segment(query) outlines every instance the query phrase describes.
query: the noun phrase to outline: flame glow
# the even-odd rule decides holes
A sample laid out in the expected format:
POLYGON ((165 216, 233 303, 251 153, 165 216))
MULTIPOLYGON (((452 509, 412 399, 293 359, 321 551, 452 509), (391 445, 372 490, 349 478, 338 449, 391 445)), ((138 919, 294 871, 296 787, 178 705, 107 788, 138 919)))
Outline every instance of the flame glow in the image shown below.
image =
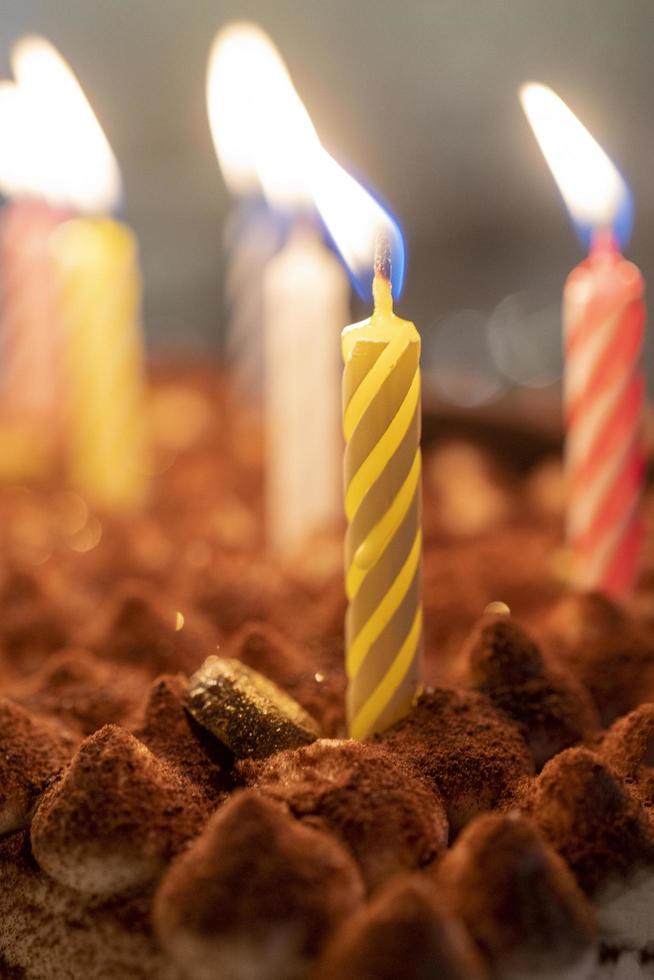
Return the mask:
POLYGON ((41 196, 52 203, 90 212, 110 211, 117 204, 120 194, 120 176, 114 156, 103 132, 77 80, 64 60, 50 43, 41 38, 31 37, 19 41, 12 51, 12 65, 16 82, 3 82, 0 86, 0 189, 9 196, 41 196))
POLYGON ((280 54, 265 33, 255 25, 243 22, 230 25, 217 35, 210 53, 207 77, 207 100, 210 125, 217 156, 226 181, 233 194, 244 195, 255 193, 261 188, 269 203, 276 208, 306 208, 315 204, 350 272, 356 289, 364 299, 370 299, 376 238, 381 232, 390 243, 393 287, 396 297, 400 294, 404 272, 404 245, 399 227, 377 201, 332 158, 322 146, 310 117, 295 88, 280 54))
POLYGON ((322 149, 314 158, 311 174, 311 185, 315 202, 333 240, 349 269, 356 289, 362 299, 367 300, 371 296, 375 249, 377 240, 381 236, 387 240, 390 248, 392 289, 396 299, 401 295, 404 278, 405 250, 402 233, 397 223, 375 198, 322 149))
POLYGON ((620 173, 605 152, 567 106, 551 88, 538 83, 527 83, 520 88, 521 104, 580 236, 585 239, 594 231, 602 229, 612 230, 623 245, 629 236, 633 217, 631 193, 620 173))
POLYGON ((23 105, 18 88, 13 82, 3 81, 0 84, 0 139, 1 143, 0 162, 0 189, 3 194, 11 197, 26 193, 33 193, 33 178, 29 171, 36 155, 29 147, 28 142, 33 133, 33 127, 27 115, 27 106, 23 105))
POLYGON ((307 180, 307 163, 318 145, 318 138, 310 118, 295 89, 282 59, 272 42, 263 31, 253 24, 243 22, 230 25, 217 35, 210 53, 207 76, 207 102, 211 132, 220 165, 229 188, 236 194, 255 193, 261 186, 271 204, 278 207, 305 205, 311 201, 307 180))

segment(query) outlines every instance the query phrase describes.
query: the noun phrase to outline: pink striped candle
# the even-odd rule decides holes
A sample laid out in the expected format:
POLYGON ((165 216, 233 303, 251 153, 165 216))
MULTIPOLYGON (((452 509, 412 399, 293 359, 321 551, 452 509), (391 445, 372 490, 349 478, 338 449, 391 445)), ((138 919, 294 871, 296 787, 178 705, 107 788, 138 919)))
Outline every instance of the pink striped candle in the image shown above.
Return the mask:
POLYGON ((61 403, 61 360, 62 338, 56 323, 56 290, 53 265, 49 250, 51 233, 65 218, 68 212, 36 199, 24 199, 9 203, 0 217, 0 253, 2 284, 2 363, 1 386, 4 411, 9 418, 54 428, 58 425, 61 403))
POLYGON ((572 559, 572 584, 585 589, 596 589, 620 597, 629 593, 636 578, 643 534, 641 500, 645 471, 642 425, 645 389, 641 363, 645 316, 643 279, 637 267, 623 258, 610 236, 600 235, 595 238, 589 257, 570 273, 564 290, 566 459, 568 491, 567 537, 572 559))

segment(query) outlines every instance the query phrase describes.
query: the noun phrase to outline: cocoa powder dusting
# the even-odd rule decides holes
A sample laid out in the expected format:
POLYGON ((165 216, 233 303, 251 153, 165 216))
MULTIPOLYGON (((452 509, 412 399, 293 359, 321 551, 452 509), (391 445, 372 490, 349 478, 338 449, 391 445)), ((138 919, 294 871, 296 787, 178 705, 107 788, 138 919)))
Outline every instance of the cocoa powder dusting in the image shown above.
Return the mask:
POLYGON ((428 866, 447 845, 448 829, 444 808, 438 792, 401 759, 381 746, 351 741, 322 740, 308 747, 279 753, 261 763, 247 761, 239 764, 238 770, 247 783, 288 806, 297 817, 309 824, 323 826, 336 835, 358 861, 369 889, 373 890, 396 873, 428 866))
POLYGON ((452 834, 458 833, 472 817, 507 800, 523 778, 533 773, 533 764, 523 740, 515 727, 499 713, 483 695, 477 693, 433 688, 424 693, 411 713, 378 739, 382 745, 401 756, 436 787, 443 798, 452 834))
MULTIPOLYGON (((424 678, 427 685, 410 715, 366 744, 345 740, 342 529, 325 529, 285 568, 263 550, 263 455, 260 434, 212 372, 190 370, 158 373, 152 389, 155 476, 146 509, 127 518, 98 513, 54 477, 32 486, 0 487, 0 871, 0 972, 3 976, 113 980, 125 977, 200 980, 238 968, 259 980, 293 980, 311 974, 392 980, 420 962, 450 980, 499 974, 509 960, 555 975, 595 944, 587 905, 608 889, 654 867, 654 713, 653 555, 646 553, 643 579, 629 611, 598 595, 569 594, 553 560, 563 536, 550 500, 533 493, 533 483, 471 443, 441 452, 425 444, 424 678), (241 761, 188 714, 189 679, 210 656, 229 661, 277 686, 273 707, 296 702, 297 718, 315 718, 306 742, 321 733, 331 738, 287 750, 268 737, 265 760, 241 761), (511 617, 481 616, 493 600, 510 606, 511 617)), ((515 442, 495 434, 507 460, 517 462, 515 442)), ((227 698, 220 710, 233 715, 236 706, 227 698)))
MULTIPOLYGON (((249 943, 255 959, 272 943, 279 943, 289 967, 288 976, 300 975, 308 960, 318 953, 336 924, 351 914, 363 899, 363 887, 354 862, 334 839, 294 821, 284 808, 251 790, 236 794, 211 820, 192 848, 178 858, 167 874, 156 897, 154 909, 155 924, 162 943, 182 965, 189 950, 192 965, 195 948, 223 963, 226 947, 237 961, 240 942, 249 943)), ((262 960, 261 973, 266 976, 266 966, 262 960)))
POLYGON ((543 833, 565 860, 586 892, 591 895, 613 878, 624 878, 641 869, 654 869, 654 825, 640 803, 618 776, 599 756, 584 748, 571 748, 560 754, 547 764, 533 786, 530 805, 533 818, 543 833))
POLYGON ((508 815, 484 814, 470 823, 444 858, 437 870, 437 882, 445 902, 451 913, 462 918, 473 936, 499 974, 508 966, 525 976, 534 975, 547 963, 552 975, 561 974, 592 948, 595 932, 591 909, 570 871, 557 853, 547 845, 531 822, 514 812, 508 815))
POLYGON ((589 740, 599 729, 598 713, 587 691, 571 673, 552 668, 545 660, 537 646, 520 626, 506 616, 492 621, 483 620, 469 642, 469 675, 471 686, 485 694, 494 705, 514 722, 528 745, 538 770, 557 753, 579 742, 589 740))

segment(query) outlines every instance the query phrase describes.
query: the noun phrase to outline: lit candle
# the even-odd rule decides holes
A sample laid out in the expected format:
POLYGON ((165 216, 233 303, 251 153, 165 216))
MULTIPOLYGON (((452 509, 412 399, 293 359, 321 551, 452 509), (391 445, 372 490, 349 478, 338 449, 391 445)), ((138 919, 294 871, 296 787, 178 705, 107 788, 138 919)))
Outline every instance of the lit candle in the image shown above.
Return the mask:
POLYGON ((52 240, 52 251, 59 279, 59 307, 66 334, 65 375, 67 383, 69 474, 72 481, 96 506, 113 511, 129 510, 141 502, 146 490, 146 443, 142 348, 140 326, 140 306, 141 292, 136 238, 127 226, 111 219, 86 217, 66 222, 55 233, 52 240))
POLYGON ((325 245, 312 217, 314 207, 311 182, 317 155, 322 152, 313 124, 276 49, 261 30, 247 23, 229 27, 216 41, 210 61, 208 90, 210 122, 223 171, 242 182, 252 173, 274 214, 283 215, 292 228, 286 244, 261 272, 253 267, 250 287, 257 296, 257 275, 261 275, 263 362, 263 419, 266 447, 266 525, 268 545, 280 556, 290 555, 314 532, 334 522, 341 512, 338 383, 338 329, 348 314, 349 284, 340 264, 325 245))
POLYGON ((2 271, 2 392, 5 411, 12 421, 19 420, 54 429, 58 420, 61 403, 61 333, 56 324, 56 292, 49 246, 50 235, 66 216, 66 212, 37 199, 18 198, 4 209, 0 218, 0 267, 2 271))
POLYGON ((47 177, 52 196, 89 215, 60 224, 49 241, 57 282, 57 308, 63 336, 67 450, 71 477, 93 504, 117 510, 133 507, 143 496, 145 484, 142 355, 138 314, 140 291, 134 236, 125 226, 106 217, 97 217, 116 205, 120 191, 120 177, 111 149, 74 75, 56 50, 45 40, 31 37, 18 44, 13 57, 17 82, 38 110, 40 134, 47 161, 47 177))
POLYGON ((264 369, 263 330, 263 273, 268 263, 278 252, 282 238, 282 230, 272 211, 261 198, 250 197, 242 199, 229 215, 223 229, 223 242, 225 259, 223 285, 224 326, 221 339, 224 362, 229 374, 229 380, 242 403, 258 407, 262 396, 264 369))
POLYGON ((241 398, 256 404, 261 396, 263 377, 263 269, 280 248, 282 237, 281 222, 263 199, 256 163, 256 139, 262 125, 260 107, 269 90, 268 76, 277 70, 278 57, 269 39, 256 25, 244 21, 227 25, 216 35, 209 55, 206 89, 210 128, 221 171, 228 189, 237 202, 225 223, 223 234, 225 261, 223 290, 225 319, 222 338, 225 362, 230 372, 230 380, 241 398))
POLYGON ((316 170, 314 189, 318 206, 353 275, 359 293, 375 298, 371 318, 345 328, 342 335, 343 375, 343 428, 346 441, 345 464, 345 509, 348 525, 345 547, 346 591, 349 603, 346 622, 346 655, 348 724, 351 737, 361 739, 387 728, 409 712, 420 686, 422 643, 421 571, 420 338, 414 324, 393 314, 390 256, 395 289, 398 293, 403 279, 403 242, 399 230, 379 204, 325 154, 316 170), (374 278, 371 282, 374 253, 374 278))
POLYGON ((38 141, 38 127, 30 98, 16 82, 0 82, 0 130, 3 140, 3 152, 0 158, 0 190, 9 200, 0 217, 0 267, 2 298, 1 340, 2 352, 1 390, 3 423, 1 443, 3 477, 19 478, 24 475, 35 475, 50 459, 55 443, 61 405, 61 333, 57 326, 53 269, 48 244, 52 230, 70 214, 64 204, 50 198, 43 156, 38 141), (16 452, 19 442, 32 445, 29 452, 16 452))
POLYGON ((338 261, 324 246, 313 229, 299 225, 280 254, 269 263, 264 276, 264 425, 266 448, 266 515, 267 537, 270 547, 280 555, 292 554, 312 533, 336 522, 342 513, 341 470, 342 445, 339 433, 339 373, 338 344, 339 326, 347 319, 349 308, 349 284, 338 261))
POLYGON ((564 388, 565 393, 567 500, 567 538, 572 560, 573 584, 581 589, 598 589, 621 598, 629 593, 637 574, 643 535, 641 503, 645 472, 642 432, 644 389, 641 361, 645 314, 643 299, 644 283, 639 270, 619 254, 618 239, 627 239, 631 223, 631 196, 619 172, 595 140, 551 89, 531 82, 520 90, 523 107, 576 226, 591 237, 590 255, 569 276, 565 286, 563 308, 565 365, 564 388))

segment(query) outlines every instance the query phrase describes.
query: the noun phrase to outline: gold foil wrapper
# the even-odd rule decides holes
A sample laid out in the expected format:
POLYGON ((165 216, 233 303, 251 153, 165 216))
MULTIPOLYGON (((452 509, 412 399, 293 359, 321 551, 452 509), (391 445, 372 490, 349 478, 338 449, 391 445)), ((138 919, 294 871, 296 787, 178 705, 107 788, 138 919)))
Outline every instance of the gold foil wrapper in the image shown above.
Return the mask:
POLYGON ((213 735, 237 757, 263 758, 277 751, 307 745, 319 738, 321 733, 317 722, 293 699, 265 677, 239 661, 210 656, 190 679, 187 696, 187 708, 194 719, 213 735))

